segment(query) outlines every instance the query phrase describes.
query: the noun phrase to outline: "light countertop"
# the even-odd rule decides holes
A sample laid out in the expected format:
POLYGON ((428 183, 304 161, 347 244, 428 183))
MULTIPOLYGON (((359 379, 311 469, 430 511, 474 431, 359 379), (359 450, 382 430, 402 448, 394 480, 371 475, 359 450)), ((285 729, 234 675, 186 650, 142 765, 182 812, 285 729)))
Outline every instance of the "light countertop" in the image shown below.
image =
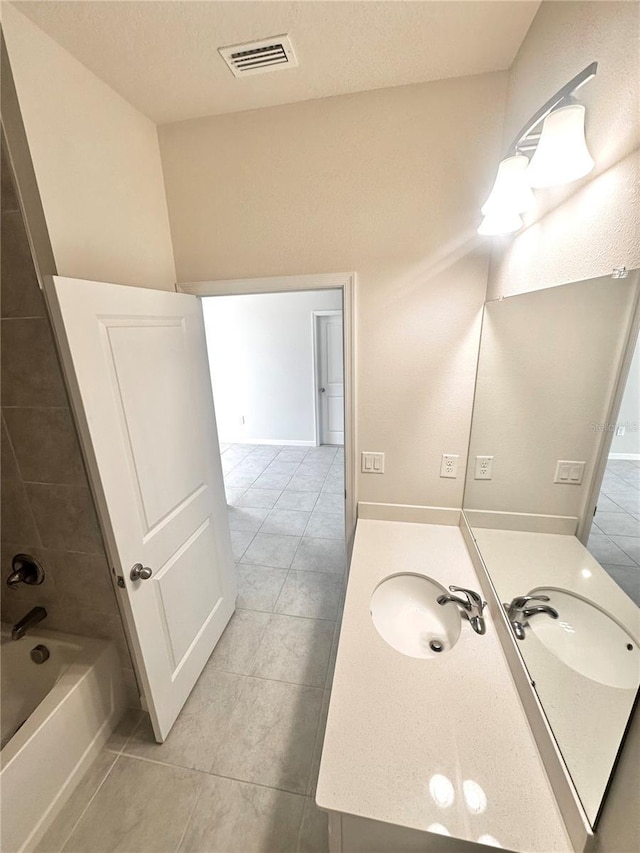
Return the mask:
POLYGON ((571 846, 490 616, 486 610, 487 634, 478 636, 464 620, 459 642, 439 659, 413 659, 393 650, 378 634, 369 615, 370 595, 381 580, 395 573, 408 572, 427 575, 446 587, 453 584, 481 589, 459 528, 452 526, 369 520, 358 521, 316 797, 321 808, 424 831, 443 833, 469 842, 484 843, 524 853, 571 853, 571 846))
MULTIPOLYGON (((598 683, 571 669, 545 647, 533 631, 527 630, 526 639, 518 644, 589 819, 595 820, 636 697, 636 689, 618 689, 598 683)), ((473 527, 472 531, 501 600, 507 602, 538 587, 549 587, 569 590, 598 605, 615 618, 637 642, 640 635, 640 610, 612 579, 576 537, 568 535, 512 531, 473 527)))
POLYGON ((510 602, 515 596, 524 594, 537 587, 544 586, 570 590, 588 600, 595 602, 621 623, 636 639, 640 641, 640 610, 575 536, 555 533, 525 532, 500 529, 482 528, 473 526, 471 530, 501 599, 510 602))

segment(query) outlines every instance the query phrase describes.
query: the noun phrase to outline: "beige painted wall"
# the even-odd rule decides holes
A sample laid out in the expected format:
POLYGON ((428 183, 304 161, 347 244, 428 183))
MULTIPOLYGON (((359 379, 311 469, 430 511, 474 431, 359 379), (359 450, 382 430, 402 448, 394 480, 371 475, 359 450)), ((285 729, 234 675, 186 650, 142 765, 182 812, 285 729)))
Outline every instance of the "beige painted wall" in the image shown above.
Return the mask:
POLYGON ((640 75, 640 5, 636 2, 543 2, 510 70, 503 142, 505 150, 526 120, 559 88, 593 60, 599 62, 598 75, 577 94, 587 108, 587 141, 596 166, 590 175, 565 187, 536 191, 537 207, 528 217, 529 226, 515 237, 494 241, 488 293, 489 298, 600 276, 623 264, 632 269, 640 266, 640 75))
MULTIPOLYGON (((58 275, 167 289, 174 289, 175 273, 156 127, 147 119, 8 3, 3 3, 3 30, 58 275)), ((43 275, 55 271, 42 268, 43 275)))
POLYGON ((343 271, 356 271, 357 449, 386 452, 385 475, 360 475, 359 500, 460 506, 469 427, 481 307, 486 293, 487 245, 477 239, 478 208, 489 189, 498 155, 506 75, 499 73, 332 98, 163 126, 159 133, 179 281, 343 271), (461 454, 460 475, 456 481, 439 478, 440 456, 444 452, 461 454))
POLYGON ((638 287, 637 276, 617 281, 609 276, 529 293, 486 304, 476 388, 469 464, 464 503, 470 509, 582 517, 600 450, 626 340, 625 329, 630 328, 638 287), (586 461, 583 485, 553 484, 556 464, 559 459, 586 461), (493 455, 493 479, 485 481, 474 479, 475 455, 493 455))

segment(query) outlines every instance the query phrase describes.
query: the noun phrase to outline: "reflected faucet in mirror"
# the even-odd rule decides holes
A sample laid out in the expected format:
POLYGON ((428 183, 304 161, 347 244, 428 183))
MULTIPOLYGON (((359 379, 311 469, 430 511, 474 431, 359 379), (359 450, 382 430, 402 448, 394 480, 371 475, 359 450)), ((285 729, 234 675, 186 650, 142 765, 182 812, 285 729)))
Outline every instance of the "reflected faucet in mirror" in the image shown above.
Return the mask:
POLYGON ((538 604, 532 604, 529 602, 549 602, 550 598, 545 595, 526 595, 515 597, 510 604, 504 604, 504 607, 516 638, 523 641, 526 637, 525 630, 528 624, 528 620, 534 615, 541 613, 545 613, 554 619, 558 619, 558 611, 549 605, 544 603, 538 604))
POLYGON ((595 826, 640 687, 640 513, 640 439, 637 394, 640 372, 640 270, 630 270, 625 278, 610 274, 521 293, 514 277, 515 294, 488 300, 484 305, 463 504, 463 513, 482 564, 509 619, 513 670, 527 678, 564 759, 567 781, 574 786, 590 825, 595 826))

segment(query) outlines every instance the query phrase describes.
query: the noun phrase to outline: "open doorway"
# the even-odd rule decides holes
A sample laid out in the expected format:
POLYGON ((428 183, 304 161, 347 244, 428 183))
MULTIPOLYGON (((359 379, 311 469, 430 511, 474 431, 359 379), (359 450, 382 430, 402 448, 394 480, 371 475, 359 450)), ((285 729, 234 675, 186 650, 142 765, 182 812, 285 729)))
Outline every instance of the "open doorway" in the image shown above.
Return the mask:
MULTIPOLYGON (((268 448, 280 446, 280 451, 307 448, 304 468, 296 472, 301 478, 314 458, 329 453, 329 448, 336 448, 331 479, 336 477, 337 461, 344 460, 342 476, 345 525, 345 545, 348 558, 352 547, 356 521, 355 398, 354 365, 354 333, 353 329, 355 273, 328 273, 319 274, 190 282, 178 285, 179 292, 195 295, 203 301, 203 314, 209 304, 216 304, 208 297, 259 296, 268 298, 271 306, 282 306, 273 297, 301 294, 313 295, 306 305, 306 314, 300 327, 312 348, 301 355, 299 347, 290 348, 282 371, 304 373, 305 402, 301 405, 289 399, 288 406, 304 415, 305 433, 292 432, 293 423, 290 418, 285 433, 282 423, 276 424, 277 411, 272 407, 269 421, 260 420, 251 405, 260 399, 263 389, 247 383, 241 394, 235 381, 241 372, 240 364, 245 357, 245 350, 232 342, 237 358, 233 364, 227 348, 218 354, 224 374, 219 381, 212 377, 212 385, 218 385, 215 402, 224 474, 236 458, 243 455, 245 468, 260 455, 270 456, 268 448), (322 384, 318 363, 318 317, 331 316, 334 312, 341 312, 342 340, 343 445, 324 445, 320 432, 319 416, 322 404, 320 398, 328 386, 322 384), (327 302, 323 302, 324 295, 332 290, 339 294, 339 301, 327 302), (223 406, 232 420, 229 431, 224 421, 223 406), (251 399, 247 399, 249 390, 254 391, 251 399), (221 393, 227 397, 226 404, 221 397, 221 393)), ((285 315, 284 311, 274 312, 273 307, 268 332, 255 330, 255 336, 266 336, 267 347, 261 352, 268 364, 273 357, 273 341, 280 333, 280 324, 285 315)), ((246 482, 235 485, 243 472, 241 468, 234 476, 227 476, 226 489, 241 489, 246 482)), ((282 372, 272 371, 276 378, 276 395, 282 395, 282 372)), ((319 491, 329 495, 329 484, 323 482, 319 491)), ((229 500, 241 499, 229 491, 229 500)), ((281 490, 297 491, 288 484, 281 490)), ((223 336, 229 341, 229 333, 224 329, 223 336)), ((207 337, 211 339, 212 330, 210 324, 207 337)), ((255 488, 257 476, 250 485, 255 488)), ((334 490, 334 506, 338 498, 334 490)), ((337 489, 335 481, 330 488, 337 489)), ((266 477, 260 484, 265 487, 266 477)), ((319 503, 314 509, 322 509, 319 503)))
POLYGON ((592 525, 587 544, 587 548, 617 584, 640 606, 640 436, 638 418, 640 410, 640 344, 636 341, 635 350, 626 381, 616 423, 602 425, 613 435, 610 446, 592 525))
POLYGON ((203 311, 234 557, 238 569, 238 608, 320 619, 334 619, 346 566, 345 519, 344 389, 342 292, 338 289, 276 293, 243 294, 203 297, 203 311), (301 589, 314 585, 314 595, 300 595, 301 589))
POLYGON ((202 300, 210 368, 219 436, 222 444, 283 445, 314 447, 322 445, 342 446, 344 442, 344 393, 342 292, 336 288, 323 291, 310 291, 233 295, 206 297, 202 300))

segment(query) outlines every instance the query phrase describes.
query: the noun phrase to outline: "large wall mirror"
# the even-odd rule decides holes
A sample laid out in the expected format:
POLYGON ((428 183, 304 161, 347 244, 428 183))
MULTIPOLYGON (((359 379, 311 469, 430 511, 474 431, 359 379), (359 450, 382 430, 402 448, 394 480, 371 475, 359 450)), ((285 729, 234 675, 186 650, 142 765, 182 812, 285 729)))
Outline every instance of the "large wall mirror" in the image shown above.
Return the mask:
POLYGON ((621 278, 606 276, 485 303, 464 502, 465 515, 500 601, 504 603, 514 638, 590 822, 595 825, 637 694, 640 678, 640 436, 638 432, 638 356, 633 356, 638 334, 640 276, 636 270, 621 278))

